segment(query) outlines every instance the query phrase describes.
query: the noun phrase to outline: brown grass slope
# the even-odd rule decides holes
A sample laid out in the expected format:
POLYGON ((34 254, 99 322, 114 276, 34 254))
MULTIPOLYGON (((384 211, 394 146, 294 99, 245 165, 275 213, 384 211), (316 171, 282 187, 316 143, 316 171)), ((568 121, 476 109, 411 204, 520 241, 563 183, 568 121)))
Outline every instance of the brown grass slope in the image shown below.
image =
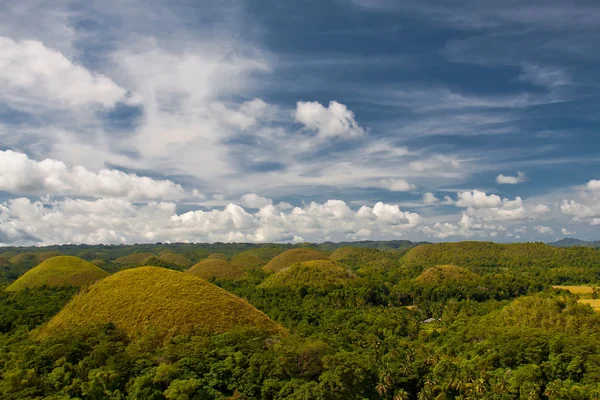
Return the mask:
POLYGON ((277 272, 294 264, 307 261, 320 260, 325 260, 329 258, 325 253, 308 248, 297 248, 288 250, 276 256, 263 267, 264 272, 277 272))
POLYGON ((119 264, 138 264, 146 259, 150 257, 154 257, 156 256, 152 253, 136 253, 120 257, 114 260, 113 262, 119 264))
POLYGON ((225 260, 229 260, 229 256, 227 254, 221 253, 210 253, 212 254, 208 255, 207 259, 216 259, 225 260))
POLYGON ((464 268, 453 265, 441 265, 429 268, 422 272, 416 279, 417 282, 428 285, 436 286, 468 283, 469 284, 477 282, 479 277, 478 275, 464 268))
POLYGON ((192 261, 184 255, 171 252, 171 251, 166 250, 159 253, 159 258, 168 263, 171 264, 183 267, 188 267, 192 265, 192 261))
POLYGON ((244 300, 197 277, 184 273, 157 267, 139 267, 119 272, 91 286, 88 291, 78 294, 52 319, 38 332, 41 338, 81 326, 91 326, 112 323, 121 328, 131 337, 136 338, 149 333, 160 338, 169 338, 177 334, 185 334, 200 330, 215 333, 223 333, 238 327, 251 327, 271 333, 284 333, 284 329, 244 300))
POLYGON ((232 258, 230 262, 232 265, 240 267, 246 269, 254 269, 263 266, 266 262, 262 260, 259 256, 248 252, 243 252, 236 255, 232 258))
POLYGON ((243 279, 247 273, 246 269, 242 266, 232 264, 227 261, 219 259, 206 259, 199 262, 185 272, 204 279, 209 279, 214 278, 219 279, 236 280, 243 279))
POLYGON ((267 278, 259 287, 266 288, 305 286, 321 288, 327 288, 333 286, 344 285, 356 278, 354 273, 330 260, 315 260, 295 264, 288 268, 279 271, 267 278))
POLYGON ((99 268, 95 265, 79 258, 70 256, 59 256, 48 259, 32 269, 28 271, 11 284, 6 290, 13 291, 18 291, 27 288, 39 287, 44 285, 53 286, 85 286, 90 284, 109 275, 109 273, 99 268))

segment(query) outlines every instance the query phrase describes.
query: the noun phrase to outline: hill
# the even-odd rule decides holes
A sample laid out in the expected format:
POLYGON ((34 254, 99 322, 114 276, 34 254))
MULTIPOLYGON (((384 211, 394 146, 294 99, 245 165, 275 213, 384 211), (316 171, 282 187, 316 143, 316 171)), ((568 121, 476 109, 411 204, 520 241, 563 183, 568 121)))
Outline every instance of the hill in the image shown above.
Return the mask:
POLYGON ((57 332, 67 331, 74 327, 112 323, 121 328, 131 337, 140 337, 148 332, 161 338, 168 338, 181 333, 185 334, 200 330, 215 333, 223 333, 238 327, 252 327, 271 333, 283 333, 284 329, 244 300, 195 276, 188 274, 157 267, 139 267, 119 272, 91 286, 89 290, 74 297, 40 332, 42 338, 57 332))
POLYGON ((288 287, 303 286, 322 288, 327 288, 333 286, 344 285, 356 278, 354 273, 330 260, 314 260, 294 264, 290 267, 279 271, 267 278, 259 287, 264 288, 288 287))
POLYGON ((297 263, 302 262, 316 260, 324 260, 328 258, 327 254, 308 248, 298 248, 285 251, 272 259, 262 268, 266 272, 276 272, 297 263))
POLYGON ((254 269, 263 266, 266 262, 258 256, 252 253, 248 252, 243 252, 236 255, 232 258, 230 262, 232 265, 248 269, 254 269))
POLYGON ((226 254, 222 253, 213 253, 209 255, 208 255, 207 259, 213 259, 228 260, 229 258, 230 257, 226 254))
POLYGON ((577 247, 571 248, 562 248, 554 247, 541 243, 528 243, 498 244, 490 242, 468 242, 427 244, 412 248, 401 260, 402 267, 408 272, 419 274, 423 269, 439 265, 458 265, 479 273, 494 271, 500 268, 520 270, 545 269, 563 267, 600 267, 600 251, 592 248, 577 247))
POLYGON ((566 238, 553 242, 547 244, 555 247, 593 247, 597 248, 600 247, 600 241, 585 241, 577 239, 571 238, 566 238))
POLYGON ((214 278, 219 279, 238 280, 244 278, 247 274, 245 266, 236 265, 232 264, 227 261, 219 259, 206 259, 197 263, 186 272, 192 275, 205 279, 209 279, 214 278))
POLYGON ((453 265, 441 265, 429 268, 422 272, 416 279, 418 283, 431 286, 452 285, 463 284, 465 283, 472 284, 477 282, 479 277, 478 275, 464 268, 453 265))
POLYGON ((168 263, 171 264, 182 267, 188 267, 192 265, 192 261, 184 255, 175 253, 166 249, 159 254, 159 258, 168 263))
POLYGON ((329 258, 340 264, 348 267, 362 274, 368 274, 387 271, 398 266, 399 255, 392 253, 372 248, 341 247, 333 252, 329 258))
POLYGON ((6 290, 11 291, 18 291, 27 288, 39 287, 44 285, 53 286, 84 286, 92 283, 109 275, 108 273, 95 265, 79 258, 70 256, 59 256, 48 259, 34 268, 28 271, 11 284, 6 290))
POLYGON ((152 253, 145 252, 141 253, 135 253, 120 257, 114 260, 113 262, 119 264, 138 264, 151 257, 155 257, 156 256, 152 253))

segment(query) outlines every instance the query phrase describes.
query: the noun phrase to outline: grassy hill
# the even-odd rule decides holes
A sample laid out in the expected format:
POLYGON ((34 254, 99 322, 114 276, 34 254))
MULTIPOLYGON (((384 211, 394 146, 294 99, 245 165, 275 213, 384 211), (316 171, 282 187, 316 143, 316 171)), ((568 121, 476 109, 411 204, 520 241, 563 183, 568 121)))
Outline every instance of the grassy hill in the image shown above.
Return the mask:
POLYGON ((214 278, 219 279, 238 280, 244 278, 247 274, 247 270, 244 266, 236 265, 220 259, 206 259, 197 263, 186 272, 195 276, 205 279, 209 279, 214 278))
POLYGON ((284 329, 244 300, 193 275, 156 267, 140 267, 119 272, 91 286, 89 290, 76 296, 53 318, 40 331, 40 337, 46 337, 56 332, 67 331, 73 327, 112 323, 123 329, 132 337, 140 337, 148 332, 164 339, 180 333, 189 333, 198 330, 220 333, 226 332, 237 327, 252 327, 272 333, 283 333, 284 329))
POLYGON ((28 271, 11 284, 6 290, 11 291, 18 291, 27 288, 39 287, 44 285, 53 286, 84 286, 92 283, 109 275, 108 273, 95 265, 79 258, 70 256, 59 256, 48 259, 34 268, 28 271))
POLYGON ((114 260, 113 262, 117 264, 138 264, 142 262, 150 257, 154 257, 156 256, 152 253, 145 252, 143 253, 135 253, 120 257, 114 260))
POLYGON ((344 285, 356 277, 354 273, 330 260, 314 260, 295 264, 290 267, 279 271, 267 278, 259 287, 266 288, 303 286, 323 288, 340 285, 344 285))
POLYGON ((272 259, 262 268, 266 272, 276 272, 295 264, 301 262, 316 260, 324 260, 329 258, 325 253, 308 248, 297 248, 285 251, 272 259))
POLYGON ((182 267, 188 267, 193 264, 191 260, 184 255, 175 253, 171 251, 166 250, 159 253, 159 258, 168 263, 182 267))
POLYGON ((426 244, 413 248, 402 258, 401 264, 407 271, 418 274, 424 269, 438 265, 459 265, 475 272, 483 272, 496 270, 502 268, 519 270, 544 269, 563 267, 600 267, 600 251, 592 248, 577 247, 569 248, 562 248, 554 247, 541 243, 530 243, 498 244, 490 242, 470 242, 426 244))
POLYGON ((236 255, 231 259, 230 263, 236 266, 248 269, 254 269, 262 266, 266 264, 266 262, 258 256, 254 254, 247 252, 243 252, 236 255))
POLYGON ((360 274, 368 274, 386 272, 398 266, 399 255, 392 253, 372 248, 341 247, 333 252, 330 256, 330 259, 340 264, 348 267, 360 274))
POLYGON ((469 283, 474 283, 478 281, 479 276, 464 268, 453 265, 441 265, 429 268, 422 272, 416 279, 417 283, 433 286, 449 285, 469 283))
POLYGON ((209 259, 216 259, 225 260, 229 260, 229 256, 227 254, 221 253, 212 253, 206 258, 209 259))

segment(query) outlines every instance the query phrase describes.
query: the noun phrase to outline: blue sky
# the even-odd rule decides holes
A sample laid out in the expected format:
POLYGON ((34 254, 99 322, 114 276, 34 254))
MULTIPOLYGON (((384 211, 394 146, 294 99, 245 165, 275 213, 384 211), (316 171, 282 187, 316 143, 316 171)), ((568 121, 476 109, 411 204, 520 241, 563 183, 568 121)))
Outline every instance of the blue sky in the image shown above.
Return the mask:
POLYGON ((402 1, 349 0, 286 2, 268 0, 171 2, 157 0, 24 2, 4 2, 0 23, 0 244, 113 243, 195 241, 307 241, 379 239, 440 240, 549 241, 568 236, 597 241, 600 222, 600 84, 598 43, 600 39, 600 6, 592 1, 402 1))

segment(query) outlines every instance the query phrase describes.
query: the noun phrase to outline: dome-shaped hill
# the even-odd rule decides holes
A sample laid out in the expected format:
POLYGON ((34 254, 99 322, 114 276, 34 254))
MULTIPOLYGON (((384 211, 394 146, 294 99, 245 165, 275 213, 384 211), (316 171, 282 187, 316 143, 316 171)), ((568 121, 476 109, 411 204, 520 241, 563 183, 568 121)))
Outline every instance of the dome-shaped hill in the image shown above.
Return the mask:
POLYGON ((252 269, 260 267, 266 263, 260 257, 252 253, 248 252, 243 252, 236 255, 231 259, 230 263, 235 266, 241 267, 247 269, 252 269))
POLYGON ((387 252, 372 248, 341 247, 336 250, 330 255, 330 259, 361 273, 366 274, 376 272, 387 271, 397 266, 399 257, 393 253, 387 252))
POLYGON ((262 268, 266 272, 277 272, 294 264, 307 261, 320 260, 324 260, 329 259, 327 255, 319 251, 308 248, 297 248, 285 251, 272 259, 262 268))
POLYGON ((479 277, 478 275, 464 268, 453 265, 441 265, 429 268, 422 272, 416 279, 417 282, 422 284, 434 286, 460 284, 476 284, 479 277))
POLYGON ((99 268, 95 265, 79 258, 70 256, 59 256, 48 259, 32 269, 28 271, 11 284, 6 290, 13 291, 18 291, 27 288, 39 287, 44 285, 53 286, 85 286, 90 284, 109 275, 109 273, 99 268))
POLYGON ((106 265, 106 262, 100 259, 95 259, 91 261, 91 263, 99 267, 106 265))
POLYGON ((113 262, 117 264, 138 264, 151 257, 155 257, 154 253, 149 253, 145 252, 147 253, 135 253, 120 257, 114 260, 113 262))
POLYGON ((244 278, 247 273, 245 267, 232 264, 227 261, 219 259, 206 259, 197 263, 186 272, 195 276, 205 279, 209 279, 214 278, 219 279, 238 280, 244 278))
POLYGON ((268 277, 259 287, 266 288, 304 286, 323 288, 340 285, 344 285, 356 277, 352 272, 330 260, 314 260, 295 264, 288 268, 283 269, 268 277))
POLYGON ((253 327, 266 332, 275 333, 284 333, 284 329, 244 300, 199 278, 186 273, 155 267, 139 267, 119 272, 93 285, 87 291, 77 295, 52 319, 40 330, 40 337, 46 337, 56 332, 67 331, 73 327, 113 323, 132 337, 139 337, 148 332, 163 338, 168 338, 178 334, 186 334, 196 330, 202 330, 221 334, 237 327, 253 327))
POLYGON ((206 258, 209 259, 216 259, 225 260, 229 260, 229 256, 223 253, 212 253, 206 258))
POLYGON ((168 263, 182 267, 188 267, 193 264, 190 259, 185 256, 181 254, 174 253, 168 250, 164 250, 159 254, 159 258, 168 263))
POLYGON ((355 248, 348 246, 344 246, 346 247, 341 247, 335 250, 329 257, 331 260, 336 261, 340 260, 352 255, 354 252, 355 248))
POLYGON ((418 273, 425 268, 437 265, 453 264, 462 266, 474 271, 480 272, 496 268, 509 268, 521 270, 525 268, 541 268, 545 269, 561 267, 600 267, 600 252, 595 249, 579 247, 571 248, 557 248, 541 243, 528 243, 498 244, 490 242, 482 242, 469 241, 465 242, 427 244, 418 246, 412 249, 402 258, 401 263, 407 271, 418 273))

